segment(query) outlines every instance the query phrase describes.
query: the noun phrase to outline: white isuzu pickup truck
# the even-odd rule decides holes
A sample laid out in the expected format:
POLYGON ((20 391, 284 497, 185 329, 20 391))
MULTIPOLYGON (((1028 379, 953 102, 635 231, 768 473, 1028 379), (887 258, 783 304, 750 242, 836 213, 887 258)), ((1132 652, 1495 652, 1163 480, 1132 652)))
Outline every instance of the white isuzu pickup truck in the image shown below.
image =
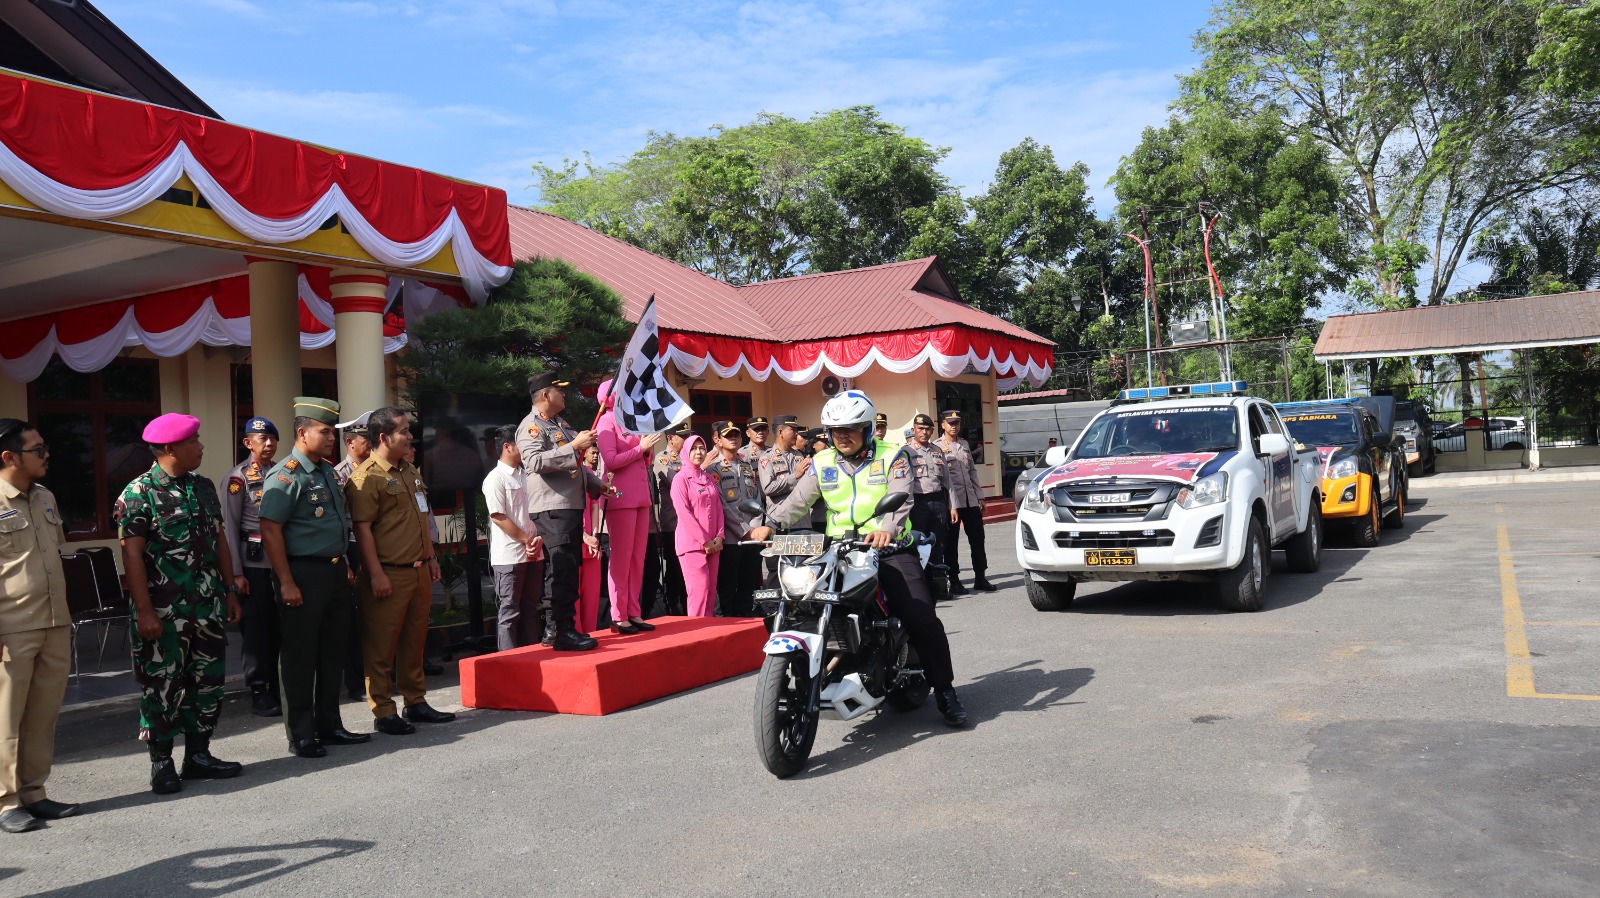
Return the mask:
POLYGON ((1290 571, 1315 572, 1320 564, 1322 538, 1320 457, 1314 448, 1298 451, 1273 405, 1245 395, 1244 381, 1129 390, 1091 421, 1071 448, 1055 447, 1046 454, 1047 471, 1032 482, 1016 517, 1017 550, 1031 604, 1041 611, 1069 608, 1079 581, 1175 580, 1215 582, 1222 606, 1234 611, 1260 611, 1274 547, 1285 548, 1290 571))

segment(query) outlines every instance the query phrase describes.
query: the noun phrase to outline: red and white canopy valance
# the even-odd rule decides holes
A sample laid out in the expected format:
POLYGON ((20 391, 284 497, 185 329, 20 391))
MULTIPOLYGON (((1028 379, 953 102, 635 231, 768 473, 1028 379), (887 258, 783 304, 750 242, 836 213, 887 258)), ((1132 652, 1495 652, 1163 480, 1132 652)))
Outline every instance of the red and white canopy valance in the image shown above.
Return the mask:
POLYGON ((123 215, 153 203, 186 175, 218 216, 249 239, 273 246, 293 242, 315 233, 335 214, 361 248, 386 265, 417 267, 449 246, 469 295, 479 300, 509 277, 511 262, 506 196, 503 190, 460 182, 420 170, 327 150, 184 112, 0 73, 0 180, 43 210, 75 219, 104 220, 123 215))
MULTIPOLYGON (((75 371, 92 372, 103 368, 127 349, 141 345, 160 357, 179 356, 197 344, 216 346, 251 346, 248 275, 241 276, 0 323, 0 372, 19 384, 36 379, 55 354, 75 371)), ((394 352, 406 345, 405 322, 416 322, 442 309, 470 304, 464 289, 394 277, 388 287, 390 310, 384 321, 384 353, 394 352), (403 289, 404 302, 399 310, 392 305, 403 289)), ((328 269, 308 265, 300 270, 299 283, 300 344, 303 349, 317 349, 333 344, 335 314, 329 298, 328 269)))
POLYGON ((943 327, 824 340, 775 343, 663 330, 669 358, 679 370, 694 378, 709 369, 721 377, 731 377, 743 370, 759 382, 774 374, 789 384, 810 383, 826 371, 842 377, 857 377, 874 363, 894 373, 908 373, 929 364, 940 377, 951 378, 963 373, 996 374, 998 390, 1008 390, 1025 381, 1037 387, 1047 381, 1053 368, 1053 347, 956 325, 943 327))

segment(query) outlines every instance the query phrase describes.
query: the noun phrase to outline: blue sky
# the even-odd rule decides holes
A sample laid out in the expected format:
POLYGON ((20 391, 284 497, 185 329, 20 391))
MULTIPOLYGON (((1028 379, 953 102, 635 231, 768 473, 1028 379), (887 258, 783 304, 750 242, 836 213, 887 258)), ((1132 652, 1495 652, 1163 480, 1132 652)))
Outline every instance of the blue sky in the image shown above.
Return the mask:
POLYGON ((1104 183, 1144 127, 1163 121, 1178 76, 1195 64, 1190 40, 1209 15, 1203 2, 985 2, 818 0, 809 3, 516 0, 351 0, 96 0, 99 8, 231 122, 503 187, 515 204, 537 203, 529 166, 592 152, 598 161, 616 161, 639 147, 650 130, 699 135, 715 124, 740 125, 763 111, 803 117, 822 110, 869 103, 914 135, 950 149, 943 171, 968 194, 985 187, 1000 153, 1029 136, 1051 146, 1062 164, 1086 162, 1097 198, 1110 199, 1104 183))

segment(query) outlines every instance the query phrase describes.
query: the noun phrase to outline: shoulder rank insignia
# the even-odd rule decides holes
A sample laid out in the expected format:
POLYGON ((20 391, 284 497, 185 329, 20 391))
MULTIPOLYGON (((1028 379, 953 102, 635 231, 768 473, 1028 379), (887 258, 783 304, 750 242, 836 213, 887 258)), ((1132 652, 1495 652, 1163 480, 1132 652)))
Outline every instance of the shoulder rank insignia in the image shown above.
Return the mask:
POLYGON ((292 458, 284 463, 284 468, 286 471, 293 472, 297 470, 300 466, 298 460, 292 458))

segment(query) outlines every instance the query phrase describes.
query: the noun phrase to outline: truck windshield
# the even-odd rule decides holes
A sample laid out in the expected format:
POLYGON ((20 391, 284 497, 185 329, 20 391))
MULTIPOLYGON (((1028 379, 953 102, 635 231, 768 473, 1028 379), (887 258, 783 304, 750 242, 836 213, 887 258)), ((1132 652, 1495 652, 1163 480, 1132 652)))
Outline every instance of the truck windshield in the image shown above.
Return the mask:
POLYGON ((1303 445, 1317 446, 1352 445, 1360 440, 1356 416, 1347 412, 1335 413, 1323 412, 1284 417, 1284 422, 1292 438, 1303 445))
POLYGON ((1232 406, 1198 406, 1179 408, 1151 409, 1131 408, 1104 414, 1094 420, 1074 449, 1071 457, 1077 459, 1135 455, 1167 455, 1226 451, 1239 448, 1238 415, 1232 406))

